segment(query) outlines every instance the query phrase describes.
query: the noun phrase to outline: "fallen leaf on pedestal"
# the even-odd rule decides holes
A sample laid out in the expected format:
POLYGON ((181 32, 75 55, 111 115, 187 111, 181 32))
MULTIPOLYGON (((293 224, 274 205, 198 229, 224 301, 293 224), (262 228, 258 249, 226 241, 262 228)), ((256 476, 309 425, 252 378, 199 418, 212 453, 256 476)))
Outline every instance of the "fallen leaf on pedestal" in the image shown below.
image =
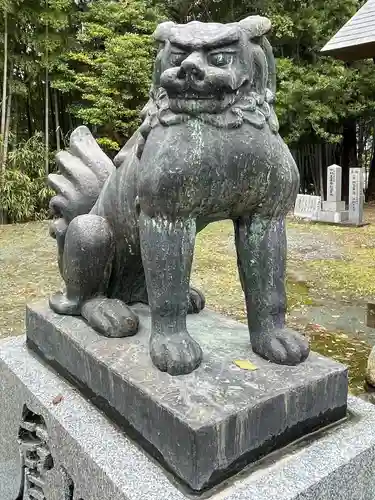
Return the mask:
POLYGON ((52 401, 53 406, 54 405, 58 405, 57 404, 61 403, 64 398, 63 395, 59 394, 61 395, 56 396, 52 401))
POLYGON ((326 329, 324 326, 317 324, 312 324, 311 327, 317 330, 323 331, 327 331, 327 327, 326 329))
POLYGON ((258 369, 253 363, 248 360, 235 360, 233 361, 236 366, 244 370, 253 371, 257 370, 258 369))

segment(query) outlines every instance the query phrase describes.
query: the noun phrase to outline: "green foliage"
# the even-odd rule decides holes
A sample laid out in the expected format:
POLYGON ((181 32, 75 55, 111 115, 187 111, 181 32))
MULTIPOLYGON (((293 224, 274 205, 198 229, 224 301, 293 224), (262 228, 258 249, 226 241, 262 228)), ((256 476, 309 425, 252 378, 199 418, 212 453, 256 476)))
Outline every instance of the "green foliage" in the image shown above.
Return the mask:
MULTIPOLYGON (((49 118, 49 141, 52 150, 80 124, 87 123, 108 155, 118 151, 139 124, 139 112, 148 98, 154 55, 154 46, 150 35, 159 21, 167 19, 184 22, 194 19, 205 21, 230 22, 255 14, 268 16, 274 25, 270 37, 278 63, 277 111, 280 119, 282 135, 294 149, 305 143, 322 142, 338 143, 342 141, 342 124, 349 119, 356 121, 365 119, 371 132, 375 105, 375 64, 365 61, 350 65, 320 55, 320 49, 364 2, 355 0, 199 0, 92 0, 78 5, 72 0, 0 0, 0 9, 8 11, 9 39, 9 73, 12 77, 9 87, 12 93, 10 156, 6 172, 6 198, 12 219, 34 218, 38 209, 45 213, 47 193, 44 189, 43 140, 35 132, 44 128, 45 80, 47 67, 51 84, 49 118), (30 153, 30 167, 20 157, 30 153)), ((4 59, 3 41, 0 35, 0 75, 4 59)), ((371 148, 365 137, 360 155, 371 148)), ((0 33, 5 19, 0 15, 0 33)))
POLYGON ((62 56, 59 68, 60 74, 52 84, 63 92, 73 92, 77 99, 70 105, 70 110, 74 116, 94 129, 101 143, 111 150, 118 150, 139 124, 139 112, 147 100, 151 79, 154 49, 150 34, 154 31, 158 17, 157 9, 152 9, 142 0, 124 0, 116 1, 98 0, 89 5, 86 11, 79 16, 81 26, 77 33, 77 44, 75 48, 62 56))
POLYGON ((16 149, 13 149, 9 155, 7 167, 5 171, 5 180, 4 189, 2 195, 2 205, 6 208, 9 219, 13 222, 18 222, 37 219, 46 217, 48 213, 48 204, 52 194, 51 190, 47 186, 45 180, 45 172, 44 167, 45 155, 43 134, 37 132, 33 137, 28 140, 18 144, 16 149))
POLYGON ((271 19, 273 28, 270 38, 277 59, 278 77, 277 111, 280 119, 282 135, 289 144, 297 145, 307 140, 337 142, 343 138, 337 133, 343 120, 349 117, 355 118, 373 113, 375 89, 375 67, 372 63, 362 62, 349 67, 342 62, 320 55, 320 50, 357 10, 361 3, 356 0, 269 0, 197 0, 193 1, 177 0, 166 0, 173 18, 180 23, 194 18, 206 21, 228 22, 237 21, 253 14, 265 15, 271 19))
MULTIPOLYGON (((69 11, 71 7, 71 0, 6 0, 8 15, 9 37, 9 46, 8 59, 14 70, 15 88, 23 89, 23 94, 28 92, 28 83, 31 79, 36 83, 41 83, 39 79, 44 76, 43 70, 47 66, 51 69, 56 58, 66 46, 69 23, 69 11)), ((4 21, 0 16, 1 29, 4 21)))
POLYGON ((325 58, 320 59, 314 64, 294 64, 292 60, 281 58, 278 62, 279 82, 278 103, 277 107, 282 126, 282 133, 289 143, 297 143, 301 138, 311 135, 311 130, 318 137, 327 142, 337 142, 341 141, 341 136, 333 125, 341 124, 345 119, 350 117, 357 119, 373 114, 375 107, 375 65, 367 62, 358 63, 352 67, 347 67, 341 62, 325 58))
POLYGON ((98 143, 104 151, 110 153, 114 151, 118 151, 121 149, 120 148, 117 142, 113 141, 107 137, 102 137, 98 139, 97 140, 98 143))

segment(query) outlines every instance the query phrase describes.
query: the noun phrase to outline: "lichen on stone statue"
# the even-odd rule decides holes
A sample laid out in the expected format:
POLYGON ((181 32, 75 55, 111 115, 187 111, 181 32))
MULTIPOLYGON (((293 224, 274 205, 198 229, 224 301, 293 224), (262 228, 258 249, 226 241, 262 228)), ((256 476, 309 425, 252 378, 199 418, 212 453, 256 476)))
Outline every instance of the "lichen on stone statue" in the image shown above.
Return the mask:
POLYGON ((298 170, 290 152, 278 133, 278 123, 274 109, 276 72, 272 49, 266 37, 271 28, 269 19, 252 15, 239 23, 223 24, 192 22, 182 26, 169 22, 158 25, 154 35, 159 47, 156 59, 150 98, 142 113, 143 123, 112 162, 102 151, 87 128, 81 126, 72 133, 69 150, 58 153, 57 158, 61 173, 49 175, 49 183, 56 193, 50 203, 55 216, 50 232, 57 240, 60 270, 67 290, 50 298, 50 307, 59 314, 80 315, 98 332, 108 337, 123 337, 136 334, 140 324, 130 305, 137 302, 149 304, 152 318, 150 352, 153 363, 161 370, 176 376, 189 373, 201 365, 202 349, 186 330, 187 313, 198 313, 205 305, 203 293, 189 286, 196 234, 211 222, 230 218, 234 225, 240 278, 245 295, 251 344, 254 351, 271 362, 294 365, 307 358, 309 351, 307 340, 285 327, 286 296, 285 287, 286 247, 285 217, 294 204, 299 184, 298 170))

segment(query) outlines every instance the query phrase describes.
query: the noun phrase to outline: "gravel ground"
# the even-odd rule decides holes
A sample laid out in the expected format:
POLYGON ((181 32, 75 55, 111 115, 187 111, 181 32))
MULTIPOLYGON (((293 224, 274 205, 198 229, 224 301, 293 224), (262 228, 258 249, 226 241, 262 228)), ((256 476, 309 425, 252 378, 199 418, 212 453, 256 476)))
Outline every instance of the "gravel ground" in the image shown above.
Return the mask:
POLYGON ((335 260, 344 258, 342 249, 339 243, 333 239, 332 235, 327 235, 323 233, 318 234, 310 232, 294 227, 288 229, 287 233, 288 243, 288 254, 292 259, 301 260, 326 260, 330 259, 335 260))
MULTIPOLYGON (((331 235, 323 234, 324 233, 318 234, 303 230, 301 225, 301 229, 296 227, 289 227, 287 231, 288 255, 290 259, 301 261, 306 260, 335 260, 345 258, 339 242, 335 241, 331 235)), ((231 253, 235 253, 235 247, 234 238, 231 236, 228 242, 228 246, 231 253)))

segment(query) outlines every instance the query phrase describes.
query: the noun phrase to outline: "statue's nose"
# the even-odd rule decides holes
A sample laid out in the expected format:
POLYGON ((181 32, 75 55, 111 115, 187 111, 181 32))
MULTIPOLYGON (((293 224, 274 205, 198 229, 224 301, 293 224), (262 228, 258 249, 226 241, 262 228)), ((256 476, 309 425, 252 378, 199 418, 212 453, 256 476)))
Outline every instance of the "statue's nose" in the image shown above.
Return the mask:
POLYGON ((202 58, 199 54, 193 53, 182 62, 178 75, 178 78, 184 79, 187 77, 197 80, 203 80, 205 76, 204 66, 202 58))

